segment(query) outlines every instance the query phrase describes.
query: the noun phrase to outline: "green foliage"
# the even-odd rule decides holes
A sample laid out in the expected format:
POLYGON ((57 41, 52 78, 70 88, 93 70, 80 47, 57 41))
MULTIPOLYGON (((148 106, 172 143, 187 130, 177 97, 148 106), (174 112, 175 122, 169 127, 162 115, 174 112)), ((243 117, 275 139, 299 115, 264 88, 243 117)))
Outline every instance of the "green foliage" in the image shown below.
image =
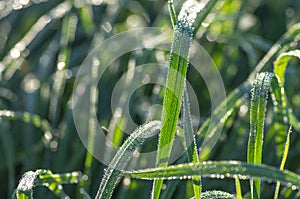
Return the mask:
MULTIPOLYGON (((299 61, 293 58, 300 58, 299 44, 300 32, 300 1, 259 1, 225 0, 187 1, 77 0, 22 0, 16 1, 0 1, 0 152, 2 156, 0 167, 0 190, 0 198, 53 198, 54 194, 57 198, 141 198, 148 197, 165 199, 192 198, 298 198, 299 194, 299 163, 300 100, 299 61), (89 118, 87 151, 77 134, 72 115, 72 92, 77 72, 89 52, 108 37, 133 28, 141 28, 149 26, 173 29, 173 39, 170 53, 154 49, 146 49, 129 52, 112 62, 97 85, 91 88, 90 106, 81 117, 89 118), (213 59, 220 71, 228 97, 216 107, 211 107, 207 85, 189 64, 189 53, 194 53, 191 47, 192 38, 200 43, 213 59), (129 96, 130 75, 137 75, 128 73, 128 85, 124 85, 123 93, 117 101, 117 110, 112 111, 109 103, 115 85, 121 76, 141 64, 157 62, 165 64, 168 60, 168 75, 159 74, 157 79, 165 79, 165 85, 144 85, 129 96), (96 153, 95 149, 98 123, 105 130, 107 141, 120 148, 115 154, 106 147, 103 153, 112 159, 108 167, 95 159, 90 152, 96 153), (201 116, 196 116, 193 112, 194 105, 186 86, 187 82, 191 84, 198 100, 201 116), (181 142, 186 152, 169 165, 175 142, 181 142), (156 163, 136 154, 157 150, 156 163), (151 104, 163 104, 161 121, 155 121, 159 111, 152 111, 151 104), (141 163, 158 167, 133 171, 129 169, 141 163), (129 124, 130 118, 140 126, 135 131, 129 124), (125 115, 125 97, 129 102, 129 114, 125 115), (124 129, 129 129, 133 133, 127 136, 124 129), (269 91, 273 99, 267 102, 269 91), (90 117, 96 114, 98 121, 90 117), (159 130, 158 139, 155 135, 159 130), (79 184, 70 186, 64 184, 79 184)), ((96 81, 98 77, 97 68, 93 68, 91 78, 96 81)))

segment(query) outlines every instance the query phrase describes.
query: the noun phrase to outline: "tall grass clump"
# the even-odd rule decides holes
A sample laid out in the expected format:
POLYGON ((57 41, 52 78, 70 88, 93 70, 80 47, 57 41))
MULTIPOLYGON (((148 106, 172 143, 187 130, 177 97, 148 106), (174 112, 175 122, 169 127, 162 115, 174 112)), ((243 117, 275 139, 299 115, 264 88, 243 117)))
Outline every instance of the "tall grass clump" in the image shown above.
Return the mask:
MULTIPOLYGON (((25 0, 0 2, 0 151, 2 155, 0 167, 0 198, 106 198, 150 198, 155 199, 202 198, 275 198, 299 198, 300 178, 299 170, 300 94, 299 64, 300 56, 299 44, 300 34, 300 5, 299 1, 277 2, 230 0, 143 1, 70 0, 25 0), (86 149, 78 136, 73 117, 72 93, 79 68, 92 50, 107 38, 127 30, 150 26, 160 27, 162 31, 173 30, 169 53, 159 49, 133 50, 112 61, 101 77, 99 83, 82 91, 89 93, 89 108, 79 116, 88 120, 86 149), (227 96, 217 107, 210 107, 209 86, 191 64, 189 59, 194 50, 192 46, 193 39, 201 44, 216 64, 224 83, 227 96), (167 73, 157 74, 157 78, 164 81, 164 85, 148 84, 150 75, 143 80, 143 85, 131 93, 135 78, 140 72, 137 66, 153 62, 168 66, 167 73), (126 80, 114 111, 111 107, 113 88, 125 74, 126 80), (98 124, 102 129, 107 139, 103 143, 103 151, 94 151, 100 143, 96 142, 98 124), (176 149, 179 142, 185 151, 176 159, 172 161, 172 154, 176 149), (105 165, 94 157, 95 153, 103 153, 109 164, 105 165), (155 151, 155 156, 152 161, 141 154, 155 151), (191 96, 189 85, 194 89, 197 103, 191 96), (154 109, 152 104, 161 104, 161 110, 154 109), (129 124, 131 120, 139 125, 135 129, 129 124), (201 110, 201 116, 195 114, 195 106, 201 110), (109 147, 112 143, 116 147, 115 152, 109 147), (125 129, 132 131, 127 135, 125 129)), ((92 81, 97 81, 102 60, 94 57, 90 77, 92 81)), ((200 66, 209 69, 204 61, 200 66)), ((105 57, 104 51, 100 56, 105 57)))

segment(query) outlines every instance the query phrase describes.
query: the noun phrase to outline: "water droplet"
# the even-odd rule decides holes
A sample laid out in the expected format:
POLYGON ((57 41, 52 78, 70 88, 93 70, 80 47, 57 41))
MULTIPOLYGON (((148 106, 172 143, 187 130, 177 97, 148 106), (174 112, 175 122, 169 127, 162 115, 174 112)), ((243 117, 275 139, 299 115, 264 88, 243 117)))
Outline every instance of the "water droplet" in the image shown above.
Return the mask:
POLYGON ((109 22, 105 22, 101 25, 101 29, 105 32, 108 33, 112 31, 112 27, 110 23, 109 22))

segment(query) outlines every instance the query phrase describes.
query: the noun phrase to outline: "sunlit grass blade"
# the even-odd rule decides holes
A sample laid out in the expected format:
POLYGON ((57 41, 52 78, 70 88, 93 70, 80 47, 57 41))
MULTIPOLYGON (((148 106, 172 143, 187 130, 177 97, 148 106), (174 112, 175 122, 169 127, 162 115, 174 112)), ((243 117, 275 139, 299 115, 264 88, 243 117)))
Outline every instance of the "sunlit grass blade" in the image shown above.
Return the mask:
MULTIPOLYGON (((159 138, 156 162, 156 166, 167 166, 168 162, 171 152, 180 109, 188 63, 188 56, 191 40, 193 36, 193 24, 196 18, 200 8, 197 2, 192 0, 187 0, 189 1, 185 2, 179 14, 177 23, 175 27, 172 43, 170 59, 170 63, 168 72, 168 76, 166 82, 166 89, 164 99, 163 109, 162 114, 162 127, 159 138)), ((151 194, 151 198, 158 199, 160 194, 163 181, 161 180, 155 180, 153 184, 153 189, 151 194)))
MULTIPOLYGON (((263 139, 264 131, 264 126, 266 107, 269 89, 270 89, 271 80, 274 75, 273 73, 259 73, 254 81, 252 90, 251 91, 251 97, 250 120, 250 131, 249 135, 248 144, 247 159, 248 163, 261 164, 262 160, 263 139)), ((260 180, 255 178, 253 182, 251 179, 251 198, 260 198, 260 180)))
MULTIPOLYGON (((280 166, 280 170, 284 170, 284 168, 287 158, 289 150, 290 142, 290 137, 292 130, 292 128, 291 125, 287 134, 286 141, 283 153, 282 160, 280 166)), ((275 191, 274 195, 274 199, 278 199, 280 187, 280 182, 277 182, 275 191)))
MULTIPOLYGON (((187 149, 188 161, 191 162, 195 163, 199 163, 199 156, 194 133, 192 124, 192 120, 190 111, 190 107, 188 95, 187 87, 185 87, 184 90, 182 108, 182 123, 186 145, 187 149)), ((192 179, 193 185, 194 195, 195 199, 200 199, 201 197, 201 177, 194 176, 192 179)))
POLYGON ((114 189, 119 178, 121 173, 120 170, 125 168, 131 158, 133 153, 136 149, 138 145, 142 145, 147 139, 155 135, 161 127, 161 123, 158 121, 152 121, 136 129, 124 143, 118 151, 108 167, 106 169, 96 196, 96 199, 107 199, 111 197, 114 189))
POLYGON ((295 51, 291 51, 280 54, 279 56, 276 60, 274 64, 274 74, 278 75, 278 80, 280 88, 281 99, 277 99, 277 100, 282 102, 278 105, 280 105, 283 112, 284 116, 288 116, 289 121, 293 126, 296 130, 300 131, 300 123, 294 115, 290 107, 289 107, 284 87, 285 83, 285 74, 287 66, 290 60, 295 57, 296 58, 300 59, 300 50, 293 50, 295 51))
POLYGON ((81 0, 80 1, 78 8, 80 19, 83 26, 86 32, 90 34, 94 31, 93 15, 92 6, 87 3, 87 1, 81 0))
POLYGON ((124 171, 122 172, 124 176, 128 176, 134 178, 147 180, 160 179, 166 179, 170 180, 179 179, 187 179, 193 176, 199 176, 211 178, 222 178, 226 177, 230 178, 234 178, 238 177, 243 180, 255 178, 260 178, 265 181, 271 182, 275 182, 279 181, 284 184, 290 186, 294 189, 300 188, 300 175, 290 171, 286 170, 281 170, 275 167, 267 165, 261 164, 251 164, 243 162, 235 161, 208 161, 206 162, 202 162, 198 164, 192 163, 163 167, 154 168, 135 171, 124 171))
POLYGON ((177 23, 177 17, 173 2, 173 0, 168 0, 168 7, 171 20, 171 22, 174 29, 177 23))
POLYGON ((239 177, 235 178, 235 185, 236 191, 237 199, 242 199, 242 192, 239 178, 237 178, 239 177))
POLYGON ((54 174, 49 170, 36 170, 35 172, 33 171, 29 171, 25 173, 21 179, 15 192, 17 199, 29 198, 29 199, 33 198, 33 189, 38 186, 45 186, 50 190, 56 195, 62 198, 64 198, 68 197, 64 192, 61 185, 64 184, 72 184, 77 183, 82 180, 85 180, 85 176, 84 176, 79 172, 75 172, 60 174, 54 174))

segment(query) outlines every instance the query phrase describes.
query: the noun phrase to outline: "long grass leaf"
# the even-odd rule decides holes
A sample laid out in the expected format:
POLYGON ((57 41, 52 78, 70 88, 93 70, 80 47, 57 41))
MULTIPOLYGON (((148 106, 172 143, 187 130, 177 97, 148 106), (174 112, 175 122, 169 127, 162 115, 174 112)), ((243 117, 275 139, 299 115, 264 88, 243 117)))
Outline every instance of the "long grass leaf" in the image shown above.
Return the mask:
POLYGON ((279 56, 276 60, 274 64, 274 72, 278 77, 278 82, 279 82, 281 98, 280 99, 276 99, 282 103, 278 104, 280 105, 284 115, 288 117, 289 121, 295 129, 299 131, 300 129, 300 123, 294 115, 288 103, 284 88, 285 82, 285 74, 287 66, 291 58, 295 57, 299 59, 300 59, 300 50, 293 50, 295 51, 291 51, 280 54, 279 56))
MULTIPOLYGON (((188 56, 191 40, 193 36, 193 31, 194 27, 193 25, 200 8, 197 2, 192 0, 187 0, 189 1, 185 2, 179 14, 177 23, 175 27, 172 43, 171 53, 170 58, 170 63, 168 72, 168 76, 166 82, 166 90, 164 100, 162 115, 162 128, 160 133, 157 153, 156 164, 158 166, 167 166, 168 162, 171 152, 176 128, 178 119, 185 81, 186 74, 188 62, 188 56)), ((155 199, 158 199, 160 194, 163 181, 159 180, 154 182, 151 197, 155 199)))
POLYGON ((113 159, 107 169, 106 169, 96 196, 96 199, 106 199, 110 198, 118 180, 120 177, 121 172, 119 170, 124 169, 130 160, 134 151, 136 150, 137 146, 142 144, 150 137, 154 135, 161 128, 161 123, 157 121, 152 121, 136 129, 124 143, 118 151, 113 159))
MULTIPOLYGON (((286 142, 285 145, 283 153, 282 160, 280 166, 280 170, 284 170, 284 167, 287 159, 290 143, 290 136, 292 131, 292 127, 290 125, 290 128, 287 134, 286 142)), ((276 185, 276 187, 274 195, 274 199, 278 199, 280 186, 280 182, 277 182, 276 185)))
MULTIPOLYGON (((184 88, 182 111, 183 128, 186 145, 187 149, 188 161, 191 162, 195 163, 199 163, 199 156, 194 133, 192 125, 192 121, 191 117, 189 100, 188 96, 187 87, 184 88)), ((201 197, 201 178, 196 176, 194 176, 192 180, 195 199, 200 199, 201 197)))
POLYGON ((160 179, 166 179, 170 180, 177 179, 187 179, 193 176, 199 176, 211 178, 225 178, 223 177, 233 178, 238 177, 243 180, 247 179, 256 178, 260 178, 269 182, 275 182, 279 181, 284 184, 296 188, 300 188, 300 175, 290 171, 286 170, 281 170, 275 167, 262 164, 251 164, 243 162, 235 161, 208 161, 206 162, 202 162, 198 164, 193 163, 183 164, 172 166, 147 169, 135 171, 124 171, 122 172, 124 176, 128 176, 134 178, 147 180, 160 179))
POLYGON ((174 29, 177 23, 177 19, 176 12, 174 7, 173 0, 168 0, 168 7, 171 20, 171 22, 174 29))
POLYGON ((239 178, 235 178, 235 183, 236 191, 237 199, 242 199, 242 192, 239 178))
MULTIPOLYGON (((270 88, 271 80, 274 75, 273 73, 259 73, 256 78, 254 82, 253 87, 251 91, 251 97, 250 120, 250 130, 248 143, 247 160, 248 163, 261 164, 262 160, 263 136, 265 116, 268 93, 270 88)), ((260 198, 260 180, 258 179, 253 181, 253 183, 251 179, 251 194, 252 198, 260 198)))

